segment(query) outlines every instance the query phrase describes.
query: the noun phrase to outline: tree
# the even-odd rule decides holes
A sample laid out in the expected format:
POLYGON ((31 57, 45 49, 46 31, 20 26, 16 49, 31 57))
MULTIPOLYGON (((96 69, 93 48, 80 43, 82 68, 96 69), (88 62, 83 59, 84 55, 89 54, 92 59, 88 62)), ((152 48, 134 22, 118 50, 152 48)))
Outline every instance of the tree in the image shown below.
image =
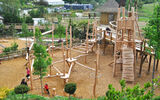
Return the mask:
POLYGON ((150 49, 146 49, 150 52, 148 53, 151 53, 151 50, 152 48, 154 53, 155 53, 154 62, 153 68, 152 79, 154 79, 155 65, 155 61, 156 59, 160 59, 160 4, 159 4, 155 6, 154 11, 152 17, 153 18, 150 18, 148 23, 144 29, 145 33, 145 38, 148 39, 149 39, 148 44, 150 48, 150 49))
POLYGON ((58 25, 58 26, 56 30, 55 31, 55 35, 56 33, 59 37, 61 41, 61 39, 63 34, 65 34, 65 27, 63 25, 59 24, 58 25))
MULTIPOLYGON (((135 85, 133 88, 127 87, 126 86, 126 82, 124 80, 120 80, 121 89, 120 91, 115 89, 112 85, 113 84, 109 84, 108 87, 108 91, 106 92, 106 96, 107 100, 152 100, 152 99, 154 95, 153 91, 152 93, 151 90, 152 84, 149 82, 145 83, 143 88, 141 88, 139 84, 135 85)), ((156 88, 160 86, 160 84, 158 80, 160 79, 160 76, 159 78, 152 80, 154 81, 154 85, 158 86, 156 88)))
POLYGON ((69 95, 69 99, 70 99, 70 95, 74 94, 76 90, 76 84, 74 83, 68 83, 65 85, 65 89, 64 89, 66 93, 70 94, 69 95))
POLYGON ((37 28, 36 27, 35 38, 36 36, 36 41, 34 45, 34 49, 33 47, 35 59, 33 66, 34 68, 34 73, 35 75, 39 75, 40 79, 41 87, 41 92, 43 96, 43 85, 42 80, 45 75, 46 75, 48 66, 51 65, 52 60, 49 56, 49 55, 46 50, 46 47, 42 45, 42 35, 39 29, 37 28))
POLYGON ((25 38, 26 36, 26 48, 27 46, 27 37, 31 36, 29 34, 28 26, 24 21, 22 24, 22 33, 24 36, 25 38))

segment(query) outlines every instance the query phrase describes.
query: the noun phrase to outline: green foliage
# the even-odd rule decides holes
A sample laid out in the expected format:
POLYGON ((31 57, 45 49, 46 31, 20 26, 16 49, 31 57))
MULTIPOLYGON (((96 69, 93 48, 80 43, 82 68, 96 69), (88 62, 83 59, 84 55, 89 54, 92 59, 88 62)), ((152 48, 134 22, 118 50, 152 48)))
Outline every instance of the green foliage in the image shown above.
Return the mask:
POLYGON ((20 37, 28 37, 33 36, 33 32, 28 30, 28 26, 24 21, 22 24, 22 34, 19 34, 20 37))
POLYGON ((70 95, 75 93, 76 89, 76 84, 74 83, 68 83, 66 84, 64 89, 66 93, 70 94, 70 95))
POLYGON ((160 96, 156 96, 158 97, 153 98, 153 100, 160 100, 160 96))
POLYGON ((7 47, 3 49, 3 52, 6 54, 10 52, 18 50, 18 44, 15 42, 11 44, 11 47, 7 47))
POLYGON ((35 75, 39 75, 40 76, 41 84, 41 91, 43 95, 43 89, 42 80, 43 76, 44 76, 46 75, 48 66, 51 65, 52 60, 49 56, 49 55, 46 50, 46 47, 42 45, 42 35, 39 29, 37 27, 36 30, 35 34, 36 42, 33 47, 35 59, 33 66, 34 68, 34 73, 35 75))
POLYGON ((34 9, 29 12, 30 16, 33 18, 40 18, 44 16, 44 15, 48 13, 48 12, 45 8, 41 6, 41 7, 38 8, 38 10, 34 10, 34 9))
MULTIPOLYGON (((106 96, 107 100, 151 100, 154 95, 153 91, 152 93, 151 90, 152 84, 149 82, 144 84, 144 88, 142 88, 138 85, 140 84, 135 85, 133 88, 127 87, 126 86, 126 82, 124 80, 120 80, 121 90, 121 91, 116 90, 112 85, 113 84, 109 84, 108 87, 108 91, 106 92, 106 96)), ((160 79, 158 78, 154 80, 154 86, 155 84, 158 88, 160 85, 160 84, 158 80, 160 79)))
POLYGON ((22 94, 26 93, 30 90, 28 86, 26 85, 20 85, 16 87, 15 86, 14 92, 17 94, 22 94))
POLYGON ((13 90, 14 89, 4 88, 0 88, 0 100, 3 100, 9 93, 9 92, 13 90))
POLYGON ((160 38, 159 40, 160 34, 160 4, 158 5, 156 5, 151 19, 149 19, 149 21, 147 25, 144 29, 145 33, 145 38, 149 39, 148 43, 151 49, 152 48, 153 48, 156 54, 156 58, 159 59, 160 59, 160 38))
POLYGON ((18 44, 15 42, 11 44, 11 51, 15 51, 18 50, 18 44))
POLYGON ((59 24, 58 23, 58 27, 54 30, 54 33, 58 35, 60 39, 61 37, 62 39, 62 37, 65 33, 65 27, 63 25, 59 24))

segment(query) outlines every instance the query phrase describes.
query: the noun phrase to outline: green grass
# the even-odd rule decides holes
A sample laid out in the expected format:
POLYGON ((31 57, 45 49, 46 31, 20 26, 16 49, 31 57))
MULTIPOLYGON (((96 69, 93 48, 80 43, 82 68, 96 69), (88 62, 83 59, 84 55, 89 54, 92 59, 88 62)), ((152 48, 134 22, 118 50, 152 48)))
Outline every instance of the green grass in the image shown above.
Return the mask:
POLYGON ((150 4, 144 4, 142 8, 138 10, 139 20, 140 21, 148 21, 148 19, 152 16, 155 5, 159 3, 152 3, 150 4))
MULTIPOLYGON (((7 100, 69 100, 69 98, 67 97, 60 96, 52 97, 50 98, 37 95, 29 94, 24 94, 24 96, 23 98, 21 94, 16 94, 18 95, 11 95, 4 99, 7 100)), ((78 98, 70 97, 70 100, 106 100, 104 96, 103 97, 99 97, 96 99, 82 99, 78 98)))

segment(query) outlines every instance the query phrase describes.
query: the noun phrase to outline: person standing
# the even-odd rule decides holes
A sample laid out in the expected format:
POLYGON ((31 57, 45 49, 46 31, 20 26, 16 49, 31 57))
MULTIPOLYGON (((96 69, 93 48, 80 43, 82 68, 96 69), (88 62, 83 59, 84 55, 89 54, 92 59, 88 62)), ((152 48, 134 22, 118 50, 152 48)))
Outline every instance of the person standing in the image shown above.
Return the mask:
POLYGON ((30 75, 30 70, 27 66, 26 69, 27 73, 26 77, 29 81, 30 75))

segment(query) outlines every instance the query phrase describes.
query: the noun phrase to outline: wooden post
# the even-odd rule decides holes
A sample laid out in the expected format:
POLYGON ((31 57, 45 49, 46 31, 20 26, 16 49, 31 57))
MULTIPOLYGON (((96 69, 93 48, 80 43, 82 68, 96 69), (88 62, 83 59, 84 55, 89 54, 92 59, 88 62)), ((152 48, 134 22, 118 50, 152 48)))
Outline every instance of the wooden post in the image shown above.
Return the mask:
POLYGON ((148 74, 150 71, 151 63, 152 59, 152 55, 150 55, 149 63, 148 68, 148 74))
POLYGON ((66 57, 67 59, 68 57, 68 32, 67 31, 68 31, 66 26, 66 57))
POLYGON ((72 59, 71 51, 72 43, 72 27, 70 25, 70 59, 72 59))
POLYGON ((159 60, 160 59, 157 59, 156 70, 157 71, 158 70, 159 60))
POLYGON ((63 73, 65 77, 65 67, 66 69, 65 62, 65 56, 63 43, 62 41, 62 50, 63 60, 64 66, 63 73))
POLYGON ((95 79, 93 90, 93 95, 95 99, 96 97, 96 87, 97 81, 97 77, 99 66, 99 47, 100 49, 99 45, 98 43, 97 57, 96 64, 95 79))
POLYGON ((33 30, 34 38, 34 43, 35 41, 35 26, 33 26, 33 30))
POLYGON ((52 57, 53 59, 53 55, 54 45, 54 25, 52 25, 52 57))
POLYGON ((31 90, 33 90, 32 79, 32 73, 30 61, 30 56, 28 52, 28 63, 29 61, 28 67, 30 71, 30 80, 31 90))

